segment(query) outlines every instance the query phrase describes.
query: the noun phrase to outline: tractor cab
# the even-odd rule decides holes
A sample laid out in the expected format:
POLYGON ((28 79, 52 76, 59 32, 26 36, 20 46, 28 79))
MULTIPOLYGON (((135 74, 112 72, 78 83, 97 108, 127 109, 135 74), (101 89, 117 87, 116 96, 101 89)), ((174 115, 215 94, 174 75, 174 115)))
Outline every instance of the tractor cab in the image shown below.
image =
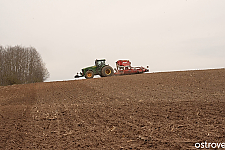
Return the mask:
POLYGON ((96 59, 95 62, 95 66, 98 68, 103 68, 101 67, 105 66, 105 61, 107 60, 103 59, 99 60, 96 59))

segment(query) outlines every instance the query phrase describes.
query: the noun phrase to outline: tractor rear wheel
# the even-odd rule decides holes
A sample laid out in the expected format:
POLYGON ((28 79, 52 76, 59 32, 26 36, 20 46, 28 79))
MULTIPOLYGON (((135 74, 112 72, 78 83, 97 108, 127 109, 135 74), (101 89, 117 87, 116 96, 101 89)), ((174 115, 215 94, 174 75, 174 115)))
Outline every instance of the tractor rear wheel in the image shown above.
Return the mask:
POLYGON ((85 78, 88 79, 89 79, 94 77, 94 75, 93 71, 87 71, 85 74, 85 78))
POLYGON ((114 75, 114 72, 112 67, 110 66, 105 66, 102 68, 101 75, 102 77, 106 77, 114 75))

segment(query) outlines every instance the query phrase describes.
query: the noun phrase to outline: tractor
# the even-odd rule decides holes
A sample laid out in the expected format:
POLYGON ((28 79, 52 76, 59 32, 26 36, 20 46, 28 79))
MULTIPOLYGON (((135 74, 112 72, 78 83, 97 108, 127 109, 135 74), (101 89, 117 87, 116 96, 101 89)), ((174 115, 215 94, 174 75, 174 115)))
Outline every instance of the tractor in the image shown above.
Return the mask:
POLYGON ((90 67, 83 68, 82 71, 81 73, 80 71, 80 76, 77 72, 77 76, 76 74, 75 78, 84 77, 87 79, 93 78, 95 74, 96 75, 101 75, 99 76, 104 77, 112 76, 114 75, 114 71, 112 67, 108 65, 105 64, 105 61, 107 60, 103 59, 97 60, 96 58, 95 63, 95 65, 90 67))

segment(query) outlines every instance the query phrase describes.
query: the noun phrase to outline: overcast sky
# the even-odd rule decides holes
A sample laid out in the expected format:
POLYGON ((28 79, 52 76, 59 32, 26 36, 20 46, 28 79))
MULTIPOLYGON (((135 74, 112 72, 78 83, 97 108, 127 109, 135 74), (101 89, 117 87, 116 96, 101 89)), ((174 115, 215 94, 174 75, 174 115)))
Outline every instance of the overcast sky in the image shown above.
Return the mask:
POLYGON ((131 60, 133 66, 145 66, 150 65, 150 72, 182 70, 197 69, 218 68, 225 67, 225 0, 0 0, 0 45, 5 46, 12 46, 19 45, 27 47, 32 46, 40 53, 50 74, 48 81, 73 79, 74 75, 83 68, 89 66, 94 65, 94 60, 104 58, 108 61, 105 61, 114 68, 115 62, 119 59, 127 59, 131 60))

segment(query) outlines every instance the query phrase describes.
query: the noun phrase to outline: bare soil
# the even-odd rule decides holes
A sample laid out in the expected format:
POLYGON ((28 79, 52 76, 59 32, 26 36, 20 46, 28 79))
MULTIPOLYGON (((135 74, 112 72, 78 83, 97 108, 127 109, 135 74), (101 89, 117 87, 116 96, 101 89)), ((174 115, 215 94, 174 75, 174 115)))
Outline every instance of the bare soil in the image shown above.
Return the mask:
POLYGON ((6 86, 0 86, 0 149, 103 149, 195 149, 194 144, 197 142, 206 142, 225 143, 225 69, 171 72, 143 74, 81 80, 30 84, 6 86))

